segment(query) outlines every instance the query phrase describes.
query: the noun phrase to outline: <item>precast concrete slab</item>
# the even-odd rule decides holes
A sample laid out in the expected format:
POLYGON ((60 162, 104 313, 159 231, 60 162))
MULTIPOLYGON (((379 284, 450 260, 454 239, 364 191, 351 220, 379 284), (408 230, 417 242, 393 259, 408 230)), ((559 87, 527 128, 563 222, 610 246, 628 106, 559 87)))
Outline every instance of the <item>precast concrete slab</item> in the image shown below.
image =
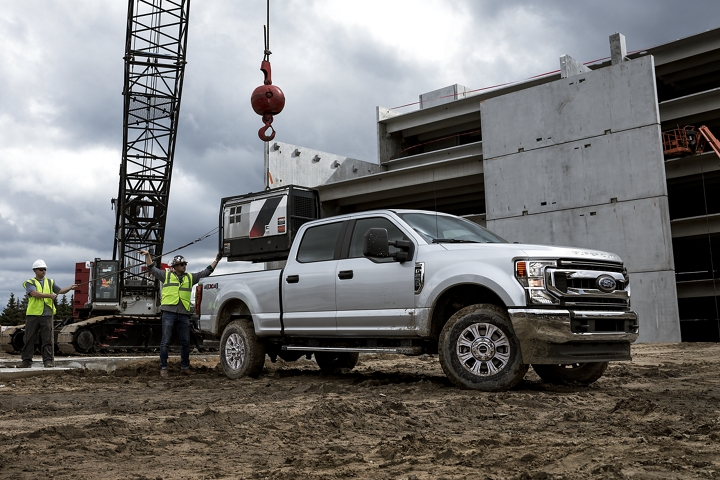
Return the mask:
POLYGON ((652 57, 644 57, 518 92, 487 100, 482 105, 481 110, 485 159, 536 149, 646 126, 659 124, 659 119, 653 61, 652 57))
POLYGON ((360 177, 382 171, 382 167, 377 164, 354 159, 344 156, 280 142, 267 142, 265 148, 265 188, 276 188, 291 185, 303 186, 311 188, 327 183, 331 183, 360 177))
POLYGON ((666 175, 660 138, 659 115, 652 56, 610 66, 486 101, 482 107, 485 194, 488 228, 511 241, 556 245, 568 245, 609 251, 621 255, 633 279, 632 307, 641 318, 641 341, 680 341, 666 175), (649 319, 643 332, 643 319, 649 319))
POLYGON ((657 145, 660 141, 660 130, 658 124, 565 143, 553 146, 484 160, 484 169, 488 220, 574 208, 590 205, 599 205, 636 199, 668 195, 662 153, 659 148, 644 148, 649 145, 657 145))
POLYGON ((11 360, 5 359, 0 360, 0 381, 59 373, 70 370, 83 369, 99 371, 112 372, 119 368, 144 361, 153 360, 157 357, 141 356, 136 357, 57 357, 54 362, 55 366, 51 368, 44 368, 41 361, 37 361, 29 368, 20 368, 16 367, 21 363, 20 358, 11 360))
POLYGON ((487 218, 487 228, 508 240, 526 243, 581 247, 609 251, 620 255, 631 273, 658 270, 674 270, 670 222, 667 213, 667 197, 653 197, 644 199, 590 206, 496 219, 487 218))

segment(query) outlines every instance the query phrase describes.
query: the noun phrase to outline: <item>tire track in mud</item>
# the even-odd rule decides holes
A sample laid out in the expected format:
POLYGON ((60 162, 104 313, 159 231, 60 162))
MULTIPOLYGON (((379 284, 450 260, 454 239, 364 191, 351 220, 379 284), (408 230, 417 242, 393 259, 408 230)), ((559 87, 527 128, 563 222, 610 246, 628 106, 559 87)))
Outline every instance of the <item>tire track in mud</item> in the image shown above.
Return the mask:
POLYGON ((155 360, 109 373, 79 372, 19 380, 0 389, 0 477, 7 478, 169 478, 302 478, 313 479, 354 478, 397 479, 475 478, 510 479, 643 478, 720 478, 720 379, 717 374, 720 355, 716 344, 633 346, 636 361, 612 365, 601 380, 587 388, 545 385, 532 371, 514 391, 491 394, 452 388, 434 358, 363 356, 355 371, 323 376, 312 361, 268 363, 259 379, 227 380, 212 362, 195 367, 190 377, 179 377, 178 365, 171 363, 171 378, 161 381, 155 360))

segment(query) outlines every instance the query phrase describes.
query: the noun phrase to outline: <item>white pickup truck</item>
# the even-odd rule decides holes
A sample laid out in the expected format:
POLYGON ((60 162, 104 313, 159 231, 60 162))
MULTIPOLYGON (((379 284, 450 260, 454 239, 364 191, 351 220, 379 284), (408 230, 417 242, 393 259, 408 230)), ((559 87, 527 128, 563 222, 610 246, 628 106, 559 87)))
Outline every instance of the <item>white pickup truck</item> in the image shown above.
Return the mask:
POLYGON ((521 382, 530 365, 545 382, 589 384, 601 377, 610 361, 630 360, 630 346, 638 337, 638 316, 630 308, 629 278, 621 259, 615 254, 587 249, 510 243, 474 223, 452 215, 416 210, 379 210, 326 218, 305 223, 298 229, 283 269, 212 276, 201 280, 195 292, 199 329, 220 338, 220 359, 227 377, 259 376, 267 356, 292 361, 313 355, 323 372, 355 367, 360 353, 437 354, 444 373, 456 386, 487 391, 504 391, 521 382))

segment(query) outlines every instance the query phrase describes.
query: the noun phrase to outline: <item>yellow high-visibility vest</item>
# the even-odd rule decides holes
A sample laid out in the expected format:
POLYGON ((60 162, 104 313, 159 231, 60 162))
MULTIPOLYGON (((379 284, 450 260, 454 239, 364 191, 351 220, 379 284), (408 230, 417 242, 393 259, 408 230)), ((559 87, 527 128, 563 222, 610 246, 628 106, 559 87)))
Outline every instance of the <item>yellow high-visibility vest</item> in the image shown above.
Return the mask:
POLYGON ((165 281, 163 282, 162 295, 162 305, 176 305, 180 300, 187 311, 190 311, 191 291, 193 279, 192 274, 187 273, 183 276, 182 283, 176 273, 166 269, 165 281))
MULTIPOLYGON (((28 296, 28 303, 26 311, 26 315, 38 316, 42 316, 44 312, 44 306, 47 305, 51 308, 53 316, 56 312, 56 309, 52 298, 37 298, 32 296, 28 296)), ((26 288, 28 283, 34 284, 37 292, 44 294, 53 294, 54 282, 52 279, 45 279, 44 285, 41 285, 39 281, 35 278, 33 278, 23 283, 23 287, 26 288)))

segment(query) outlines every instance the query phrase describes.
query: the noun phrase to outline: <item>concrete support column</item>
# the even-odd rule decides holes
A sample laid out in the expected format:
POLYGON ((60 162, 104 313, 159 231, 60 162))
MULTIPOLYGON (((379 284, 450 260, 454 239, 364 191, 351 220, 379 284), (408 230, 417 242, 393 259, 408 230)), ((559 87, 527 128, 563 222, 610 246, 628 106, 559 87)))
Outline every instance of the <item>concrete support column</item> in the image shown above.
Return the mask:
POLYGON ((387 163, 393 158, 398 157, 402 149, 402 138, 399 132, 394 134, 388 133, 386 125, 382 121, 382 120, 399 115, 396 112, 387 108, 378 106, 376 109, 378 134, 378 158, 381 165, 387 163))
POLYGON ((567 54, 560 57, 561 78, 566 78, 578 75, 584 73, 590 72, 591 70, 580 62, 576 60, 567 54))
POLYGON ((610 45, 611 57, 611 61, 612 65, 617 65, 615 64, 621 63, 626 60, 627 52, 625 36, 619 33, 615 33, 609 37, 610 45))

